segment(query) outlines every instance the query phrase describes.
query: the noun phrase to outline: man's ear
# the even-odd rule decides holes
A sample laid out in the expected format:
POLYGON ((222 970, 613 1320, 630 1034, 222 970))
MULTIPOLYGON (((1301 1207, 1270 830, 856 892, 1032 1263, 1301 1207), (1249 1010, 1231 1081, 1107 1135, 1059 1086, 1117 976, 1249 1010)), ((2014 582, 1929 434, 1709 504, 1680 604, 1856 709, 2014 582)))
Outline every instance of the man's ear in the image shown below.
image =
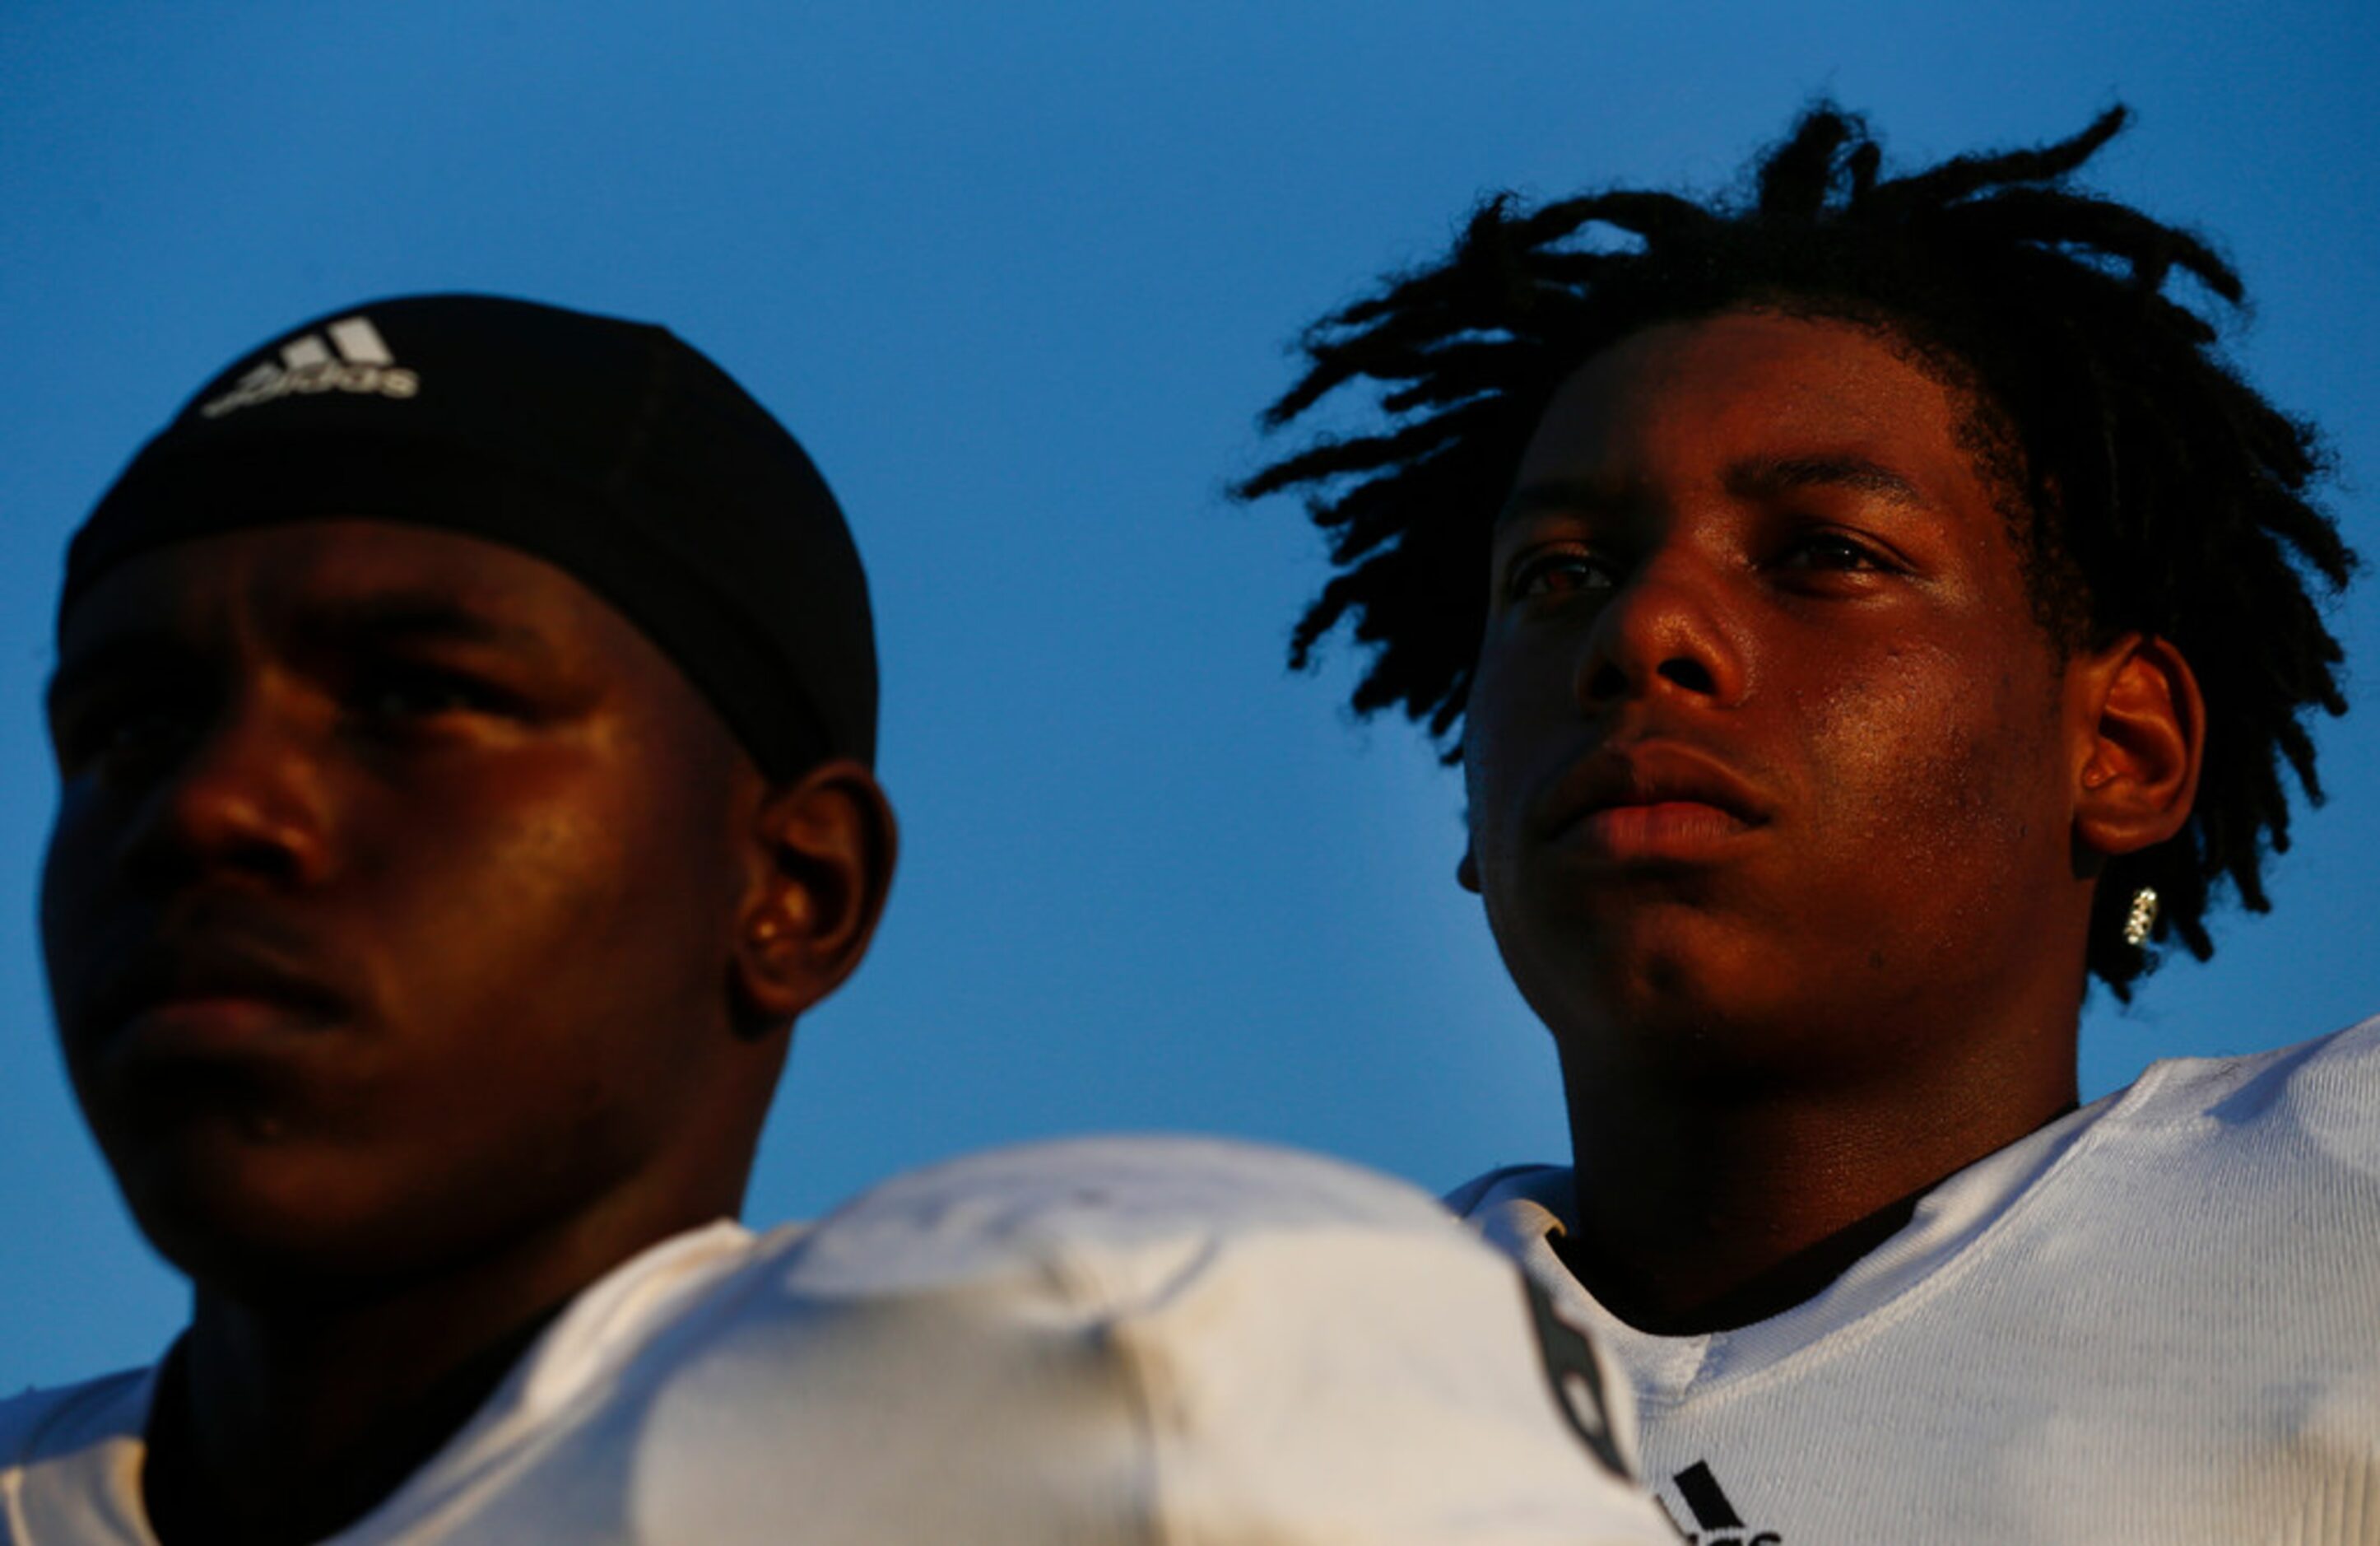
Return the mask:
POLYGON ((739 919, 733 963, 736 997, 750 1024, 772 1030, 829 995, 863 956, 884 906, 897 853, 897 829, 889 803, 869 770, 856 761, 838 760, 821 764, 762 799, 753 826, 754 881, 739 919))
POLYGON ((2172 837, 2187 821, 2194 799, 2204 753, 2204 712, 2200 690, 2188 663, 2168 639, 2133 633, 2077 659, 2068 680, 2080 698, 2081 742, 2075 785, 2075 837, 2080 849, 2107 858, 2139 851, 2172 837))

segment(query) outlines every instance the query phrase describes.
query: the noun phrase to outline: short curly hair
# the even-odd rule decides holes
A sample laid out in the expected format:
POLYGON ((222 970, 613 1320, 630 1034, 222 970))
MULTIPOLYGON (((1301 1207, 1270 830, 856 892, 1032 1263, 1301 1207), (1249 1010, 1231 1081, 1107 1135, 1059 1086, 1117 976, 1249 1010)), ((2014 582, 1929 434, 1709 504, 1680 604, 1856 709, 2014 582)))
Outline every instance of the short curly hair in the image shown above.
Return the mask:
POLYGON ((1754 165, 1749 196, 1699 201, 1664 190, 1612 189, 1531 208, 1507 194, 1485 201, 1445 258, 1329 315, 1304 335, 1305 373, 1263 416, 1277 432, 1342 388, 1370 382, 1389 422, 1379 433, 1319 439, 1238 483, 1240 499, 1301 490, 1335 569, 1293 631, 1290 662, 1300 668, 1342 622, 1370 655, 1352 700, 1359 714, 1396 706, 1443 740, 1459 733, 1484 620, 1488 533, 1526 444, 1560 383, 1595 353, 1647 325, 1755 306, 1875 324, 1906 342, 1970 400, 1978 461, 2006 493, 2036 613, 2062 650, 2134 630, 2170 639, 2193 664, 2207 705, 2206 759, 2192 818, 2173 840, 2109 863, 2092 921, 2087 964, 2121 998, 2152 958, 2121 936, 2134 889, 2153 885, 2163 903, 2157 930, 2206 958, 2209 894, 2227 879, 2246 908, 2265 912, 2264 854, 2289 846, 2284 762, 2311 802, 2321 802, 2308 711, 2343 714, 2342 652, 2323 615, 2358 564, 2333 519, 2309 497, 2329 469, 2315 431, 2253 391, 2219 352, 2216 323, 2171 293, 2178 275, 2196 282, 2202 309, 2244 310, 2240 278, 2199 237, 2071 186, 2071 175, 2125 125, 2119 106, 2070 139, 2038 148, 1966 156, 1886 179, 1879 143, 1862 119, 1821 103, 1754 165))

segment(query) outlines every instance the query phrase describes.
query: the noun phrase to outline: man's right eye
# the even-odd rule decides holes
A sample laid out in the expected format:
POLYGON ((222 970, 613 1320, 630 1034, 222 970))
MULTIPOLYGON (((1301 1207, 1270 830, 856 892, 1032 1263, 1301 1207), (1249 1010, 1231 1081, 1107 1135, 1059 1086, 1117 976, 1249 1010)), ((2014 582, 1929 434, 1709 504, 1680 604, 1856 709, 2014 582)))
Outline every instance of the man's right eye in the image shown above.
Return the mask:
POLYGON ((60 766, 70 773, 99 764, 123 766, 159 757, 183 743, 191 733, 192 706, 161 697, 145 696, 90 705, 61 717, 55 735, 60 766))
POLYGON ((1616 587, 1616 579, 1609 563, 1582 544, 1568 543, 1535 549, 1519 555, 1509 567, 1504 596, 1512 602, 1592 591, 1607 591, 1616 587))

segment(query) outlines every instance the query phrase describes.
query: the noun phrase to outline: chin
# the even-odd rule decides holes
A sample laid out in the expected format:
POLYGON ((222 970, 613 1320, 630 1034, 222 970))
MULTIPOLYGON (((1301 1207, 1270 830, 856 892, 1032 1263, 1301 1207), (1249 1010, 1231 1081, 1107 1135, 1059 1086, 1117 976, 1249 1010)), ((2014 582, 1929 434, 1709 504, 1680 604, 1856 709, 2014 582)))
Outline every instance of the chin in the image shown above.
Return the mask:
POLYGON ((315 1299, 405 1270, 413 1252, 400 1232, 388 1229, 386 1211, 352 1184, 342 1161, 349 1157, 301 1140, 216 1129, 173 1134, 175 1141, 145 1143, 139 1154, 110 1154, 127 1203, 143 1234, 163 1257, 203 1289, 246 1301, 315 1299))
POLYGON ((1789 962, 1767 961, 1752 944, 1703 916, 1663 926, 1595 930, 1569 951, 1505 957, 1518 987, 1554 1035, 1566 1065, 1664 1078, 1712 1079, 1769 1078, 1803 1065, 1806 1051, 1787 1043, 1788 1028, 1811 1024, 1811 1008, 1781 992, 1800 975, 1789 962))

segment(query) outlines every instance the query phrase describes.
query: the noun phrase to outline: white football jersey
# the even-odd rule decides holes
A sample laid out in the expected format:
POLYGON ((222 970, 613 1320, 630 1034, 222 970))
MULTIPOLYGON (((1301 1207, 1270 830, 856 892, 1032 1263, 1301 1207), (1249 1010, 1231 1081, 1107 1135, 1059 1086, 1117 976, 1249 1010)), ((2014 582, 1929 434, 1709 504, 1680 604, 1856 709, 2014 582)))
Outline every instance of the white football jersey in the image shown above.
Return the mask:
MULTIPOLYGON (((814 1227, 756 1235, 725 1221, 660 1244, 577 1296, 463 1430, 381 1506, 335 1539, 344 1546, 536 1542, 871 1543, 1231 1542, 1475 1543, 1478 1546, 1675 1542, 1652 1501, 1616 1468, 1628 1421, 1599 1398, 1616 1382, 1520 1276, 1418 1191, 1352 1166, 1281 1150, 1193 1139, 1115 1139, 1033 1146, 955 1162, 886 1183, 814 1227)), ((21 1546, 150 1546, 139 1482, 153 1371, 136 1371, 0 1405, 0 1538, 21 1546)))
POLYGON ((1814 1299, 1763 1322, 1702 1336, 1651 1336, 1618 1321, 1570 1277, 1548 1243, 1572 1214, 1571 1172, 1545 1166, 1497 1171, 1448 1199, 1530 1270, 1633 1376, 1646 1479, 1691 1540, 1777 1546, 1961 1541, 2223 1543, 2380 1542, 2380 1018, 2315 1041, 2252 1057, 2161 1061, 2131 1086, 1961 1172, 1927 1194, 1911 1223, 1814 1299))

